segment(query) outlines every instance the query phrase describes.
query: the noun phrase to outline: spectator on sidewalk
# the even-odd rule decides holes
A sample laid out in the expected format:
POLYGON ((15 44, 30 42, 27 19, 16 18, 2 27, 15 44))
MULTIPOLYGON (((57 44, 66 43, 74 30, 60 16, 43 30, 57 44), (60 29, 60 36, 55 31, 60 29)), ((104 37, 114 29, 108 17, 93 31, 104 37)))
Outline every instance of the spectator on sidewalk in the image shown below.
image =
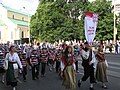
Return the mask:
POLYGON ((112 49, 113 47, 111 43, 110 42, 109 49, 110 53, 112 53, 112 49))
POLYGON ((115 48, 115 54, 118 54, 118 43, 116 41, 115 48))

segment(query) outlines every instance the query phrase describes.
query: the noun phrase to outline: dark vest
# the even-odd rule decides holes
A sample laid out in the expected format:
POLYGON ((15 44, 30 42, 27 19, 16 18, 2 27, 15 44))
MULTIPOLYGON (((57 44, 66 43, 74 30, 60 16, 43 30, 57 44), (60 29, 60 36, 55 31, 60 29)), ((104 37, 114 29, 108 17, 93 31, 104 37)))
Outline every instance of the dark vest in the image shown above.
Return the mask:
MULTIPOLYGON (((82 66, 89 66, 89 63, 92 59, 92 49, 89 53, 89 55, 88 59, 84 59, 82 56, 81 54, 82 60, 82 66)), ((83 48, 83 50, 84 50, 84 49, 83 48)), ((85 50, 85 52, 86 52, 86 51, 85 50)))

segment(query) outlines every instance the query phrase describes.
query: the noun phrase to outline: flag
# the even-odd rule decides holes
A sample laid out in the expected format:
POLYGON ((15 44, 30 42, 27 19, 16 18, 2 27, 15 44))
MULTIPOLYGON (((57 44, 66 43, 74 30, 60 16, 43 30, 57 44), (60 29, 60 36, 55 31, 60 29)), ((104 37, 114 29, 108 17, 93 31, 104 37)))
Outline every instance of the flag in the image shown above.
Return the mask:
POLYGON ((0 4, 4 3, 2 2, 4 1, 0 0, 0 4))
POLYGON ((84 26, 85 30, 85 36, 87 41, 91 46, 92 44, 92 43, 95 37, 96 27, 97 29, 98 18, 98 14, 91 12, 85 12, 84 26))

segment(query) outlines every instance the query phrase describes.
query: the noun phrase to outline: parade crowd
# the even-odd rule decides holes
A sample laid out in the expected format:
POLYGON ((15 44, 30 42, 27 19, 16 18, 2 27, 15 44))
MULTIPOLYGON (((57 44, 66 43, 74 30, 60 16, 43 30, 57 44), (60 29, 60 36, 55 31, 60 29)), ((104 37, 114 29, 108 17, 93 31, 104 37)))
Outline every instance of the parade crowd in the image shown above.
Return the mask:
POLYGON ((19 73, 22 73, 23 77, 23 81, 26 81, 27 79, 27 74, 29 69, 33 70, 32 71, 31 76, 32 74, 32 80, 35 80, 41 78, 39 77, 44 78, 46 75, 46 67, 49 67, 50 72, 51 71, 54 69, 55 69, 57 74, 60 76, 62 83, 66 88, 68 90, 76 90, 76 86, 81 87, 81 84, 89 78, 90 78, 90 85, 89 89, 92 90, 94 90, 94 85, 96 82, 100 82, 102 83, 101 88, 106 89, 108 88, 106 84, 108 81, 106 70, 108 66, 107 62, 105 58, 105 55, 103 51, 104 47, 103 44, 99 44, 96 52, 94 52, 91 46, 86 42, 85 42, 78 45, 79 44, 70 44, 62 43, 58 45, 50 44, 42 43, 44 44, 36 43, 38 44, 24 45, 19 46, 17 45, 9 45, 11 46, 5 45, 0 45, 0 66, 1 82, 7 85, 11 85, 13 89, 14 90, 16 90, 17 83, 19 80, 19 73), (80 72, 78 66, 79 61, 79 57, 83 58, 82 59, 82 63, 81 65, 83 66, 84 74, 82 78, 77 81, 76 78, 76 74, 80 72))

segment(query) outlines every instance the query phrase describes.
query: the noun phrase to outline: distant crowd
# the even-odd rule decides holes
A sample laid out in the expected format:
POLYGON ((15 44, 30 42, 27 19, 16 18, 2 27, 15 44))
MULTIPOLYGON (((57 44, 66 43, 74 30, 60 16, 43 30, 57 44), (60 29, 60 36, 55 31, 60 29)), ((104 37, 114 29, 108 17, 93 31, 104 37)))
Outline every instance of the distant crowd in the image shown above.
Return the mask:
MULTIPOLYGON (((2 83, 5 83, 5 81, 7 85, 11 85, 13 88, 13 90, 16 90, 17 82, 19 81, 18 76, 19 78, 19 73, 22 73, 23 77, 23 81, 25 81, 27 80, 27 76, 26 78, 29 69, 33 70, 32 71, 32 80, 35 80, 41 78, 39 77, 44 78, 46 75, 46 67, 50 68, 49 69, 50 72, 51 70, 52 72, 53 68, 63 81, 63 85, 65 85, 66 89, 76 90, 76 83, 80 89, 81 85, 81 84, 84 80, 85 82, 90 76, 90 90, 94 90, 94 87, 93 87, 96 82, 97 81, 102 82, 102 87, 103 89, 107 89, 107 87, 105 83, 108 82, 107 73, 106 75, 106 70, 108 66, 107 62, 105 58, 104 50, 107 48, 105 47, 109 48, 110 53, 111 52, 109 44, 110 43, 106 44, 106 42, 97 41, 93 42, 93 44, 91 47, 88 42, 78 41, 80 42, 73 41, 69 41, 71 42, 47 43, 42 43, 36 42, 38 43, 33 43, 29 45, 25 43, 26 44, 20 45, 0 44, 0 72, 2 76, 2 83), (82 59, 82 64, 84 71, 84 76, 76 82, 76 73, 78 73, 80 72, 78 67, 79 57, 83 58, 82 59), (95 72, 94 72, 96 69, 96 74, 94 75, 95 72)), ((115 48, 115 53, 117 54, 119 53, 118 49, 119 45, 117 42, 114 46, 115 48)), ((111 47, 113 48, 113 43, 111 47)))

